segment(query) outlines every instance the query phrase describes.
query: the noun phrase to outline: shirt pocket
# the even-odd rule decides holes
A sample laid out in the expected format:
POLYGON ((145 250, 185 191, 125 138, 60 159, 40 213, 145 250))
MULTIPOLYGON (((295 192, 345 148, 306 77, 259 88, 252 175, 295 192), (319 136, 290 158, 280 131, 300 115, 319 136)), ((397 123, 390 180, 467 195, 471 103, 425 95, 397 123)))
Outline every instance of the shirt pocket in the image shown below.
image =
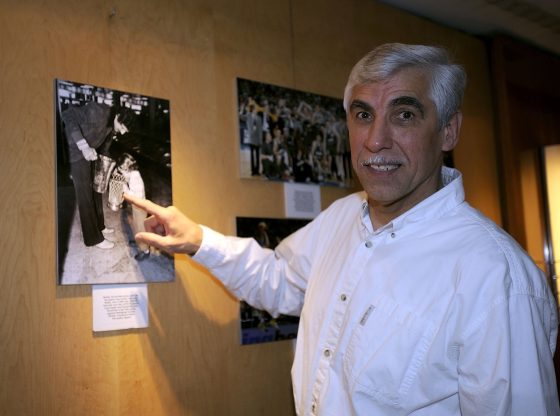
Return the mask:
POLYGON ((353 330, 343 359, 344 373, 352 395, 359 393, 364 394, 379 402, 395 407, 401 406, 416 378, 435 336, 436 328, 432 323, 416 315, 408 309, 396 303, 390 297, 384 296, 376 300, 363 311, 360 321, 353 330))

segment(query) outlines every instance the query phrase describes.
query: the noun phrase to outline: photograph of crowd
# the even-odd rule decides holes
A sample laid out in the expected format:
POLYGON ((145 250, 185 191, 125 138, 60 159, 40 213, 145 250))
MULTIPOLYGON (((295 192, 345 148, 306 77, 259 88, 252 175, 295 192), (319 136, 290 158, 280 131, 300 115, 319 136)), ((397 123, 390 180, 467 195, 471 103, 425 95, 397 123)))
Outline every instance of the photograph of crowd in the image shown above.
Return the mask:
POLYGON ((352 171, 348 135, 342 101, 338 99, 244 79, 238 78, 237 83, 239 122, 241 177, 290 182, 310 183, 328 186, 348 187, 352 185, 352 171))
POLYGON ((55 80, 56 199, 57 247, 57 278, 60 285, 135 283, 172 281, 175 277, 173 258, 150 247, 137 244, 134 238, 136 232, 143 230, 146 213, 126 203, 123 199, 124 192, 150 199, 161 205, 170 205, 172 201, 170 129, 169 101, 162 99, 64 80, 55 80))
MULTIPOLYGON (((299 317, 283 315, 273 318, 268 312, 254 308, 245 302, 241 300, 240 308, 241 345, 244 345, 292 339, 296 338, 299 324, 299 317)), ((254 238, 261 247, 273 249, 286 237, 307 224, 311 220, 301 219, 281 219, 246 217, 237 217, 236 221, 237 231, 237 236, 242 237, 254 238)))

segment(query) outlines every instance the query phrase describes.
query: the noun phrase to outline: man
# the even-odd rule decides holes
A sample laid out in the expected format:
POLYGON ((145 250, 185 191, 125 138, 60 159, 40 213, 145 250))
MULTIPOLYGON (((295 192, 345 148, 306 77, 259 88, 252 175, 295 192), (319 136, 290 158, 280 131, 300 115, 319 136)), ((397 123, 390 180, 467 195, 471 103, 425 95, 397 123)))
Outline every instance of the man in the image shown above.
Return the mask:
POLYGON ((365 192, 351 195, 332 204, 311 223, 283 241, 274 252, 262 249, 252 240, 230 238, 192 222, 173 207, 161 208, 147 201, 128 198, 152 214, 147 221, 147 233, 137 234, 137 239, 168 250, 191 254, 245 301, 274 314, 302 314, 292 374, 296 408, 299 415, 476 415, 558 415, 559 411, 554 369, 552 359, 556 344, 557 314, 555 302, 541 272, 513 239, 464 201, 461 173, 442 166, 443 153, 456 147, 461 123, 460 105, 466 80, 462 67, 450 63, 444 50, 429 46, 386 44, 368 53, 352 70, 344 95, 353 166, 365 192))
POLYGON ((114 243, 105 239, 105 235, 113 232, 115 230, 105 227, 101 193, 95 191, 93 186, 94 178, 94 163, 98 158, 98 153, 107 156, 112 141, 118 135, 127 133, 134 119, 134 112, 127 108, 121 108, 117 111, 114 107, 94 102, 89 102, 81 107, 71 106, 61 113, 61 117, 64 123, 69 152, 70 168, 76 196, 84 243, 87 247, 94 246, 101 249, 110 249, 114 247, 114 243))
POLYGON ((251 172, 252 176, 259 175, 260 169, 260 148, 263 142, 263 121, 265 117, 263 112, 259 112, 255 102, 251 102, 248 106, 248 110, 239 116, 245 123, 246 127, 244 135, 245 139, 245 143, 249 145, 251 158, 251 172))

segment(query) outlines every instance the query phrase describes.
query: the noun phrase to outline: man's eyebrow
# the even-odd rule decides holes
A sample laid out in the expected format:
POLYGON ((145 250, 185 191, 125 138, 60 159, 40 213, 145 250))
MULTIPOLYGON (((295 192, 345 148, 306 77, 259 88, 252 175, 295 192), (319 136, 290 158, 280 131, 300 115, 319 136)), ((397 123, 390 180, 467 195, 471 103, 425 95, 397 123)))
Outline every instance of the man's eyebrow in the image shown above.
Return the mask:
POLYGON ((352 110, 355 109, 364 110, 370 112, 373 110, 373 107, 369 104, 363 101, 359 100, 353 100, 350 105, 350 109, 352 110))
POLYGON ((402 96, 398 97, 394 98, 396 99, 391 100, 390 105, 392 107, 396 107, 401 105, 405 105, 415 107, 421 114, 423 118, 424 114, 424 106, 417 98, 408 96, 402 96))

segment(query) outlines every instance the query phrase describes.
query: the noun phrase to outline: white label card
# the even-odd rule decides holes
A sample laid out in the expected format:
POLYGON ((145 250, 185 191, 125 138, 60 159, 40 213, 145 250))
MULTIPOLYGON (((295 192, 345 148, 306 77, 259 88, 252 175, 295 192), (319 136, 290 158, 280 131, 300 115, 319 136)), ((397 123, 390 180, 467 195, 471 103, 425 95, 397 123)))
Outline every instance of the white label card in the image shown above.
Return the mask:
POLYGON ((116 285, 93 285, 92 290, 93 322, 93 331, 96 332, 148 327, 149 320, 148 315, 148 295, 147 284, 118 284, 116 285))
POLYGON ((290 218, 313 219, 320 213, 321 207, 321 201, 320 186, 294 183, 284 183, 284 193, 286 217, 290 218))

